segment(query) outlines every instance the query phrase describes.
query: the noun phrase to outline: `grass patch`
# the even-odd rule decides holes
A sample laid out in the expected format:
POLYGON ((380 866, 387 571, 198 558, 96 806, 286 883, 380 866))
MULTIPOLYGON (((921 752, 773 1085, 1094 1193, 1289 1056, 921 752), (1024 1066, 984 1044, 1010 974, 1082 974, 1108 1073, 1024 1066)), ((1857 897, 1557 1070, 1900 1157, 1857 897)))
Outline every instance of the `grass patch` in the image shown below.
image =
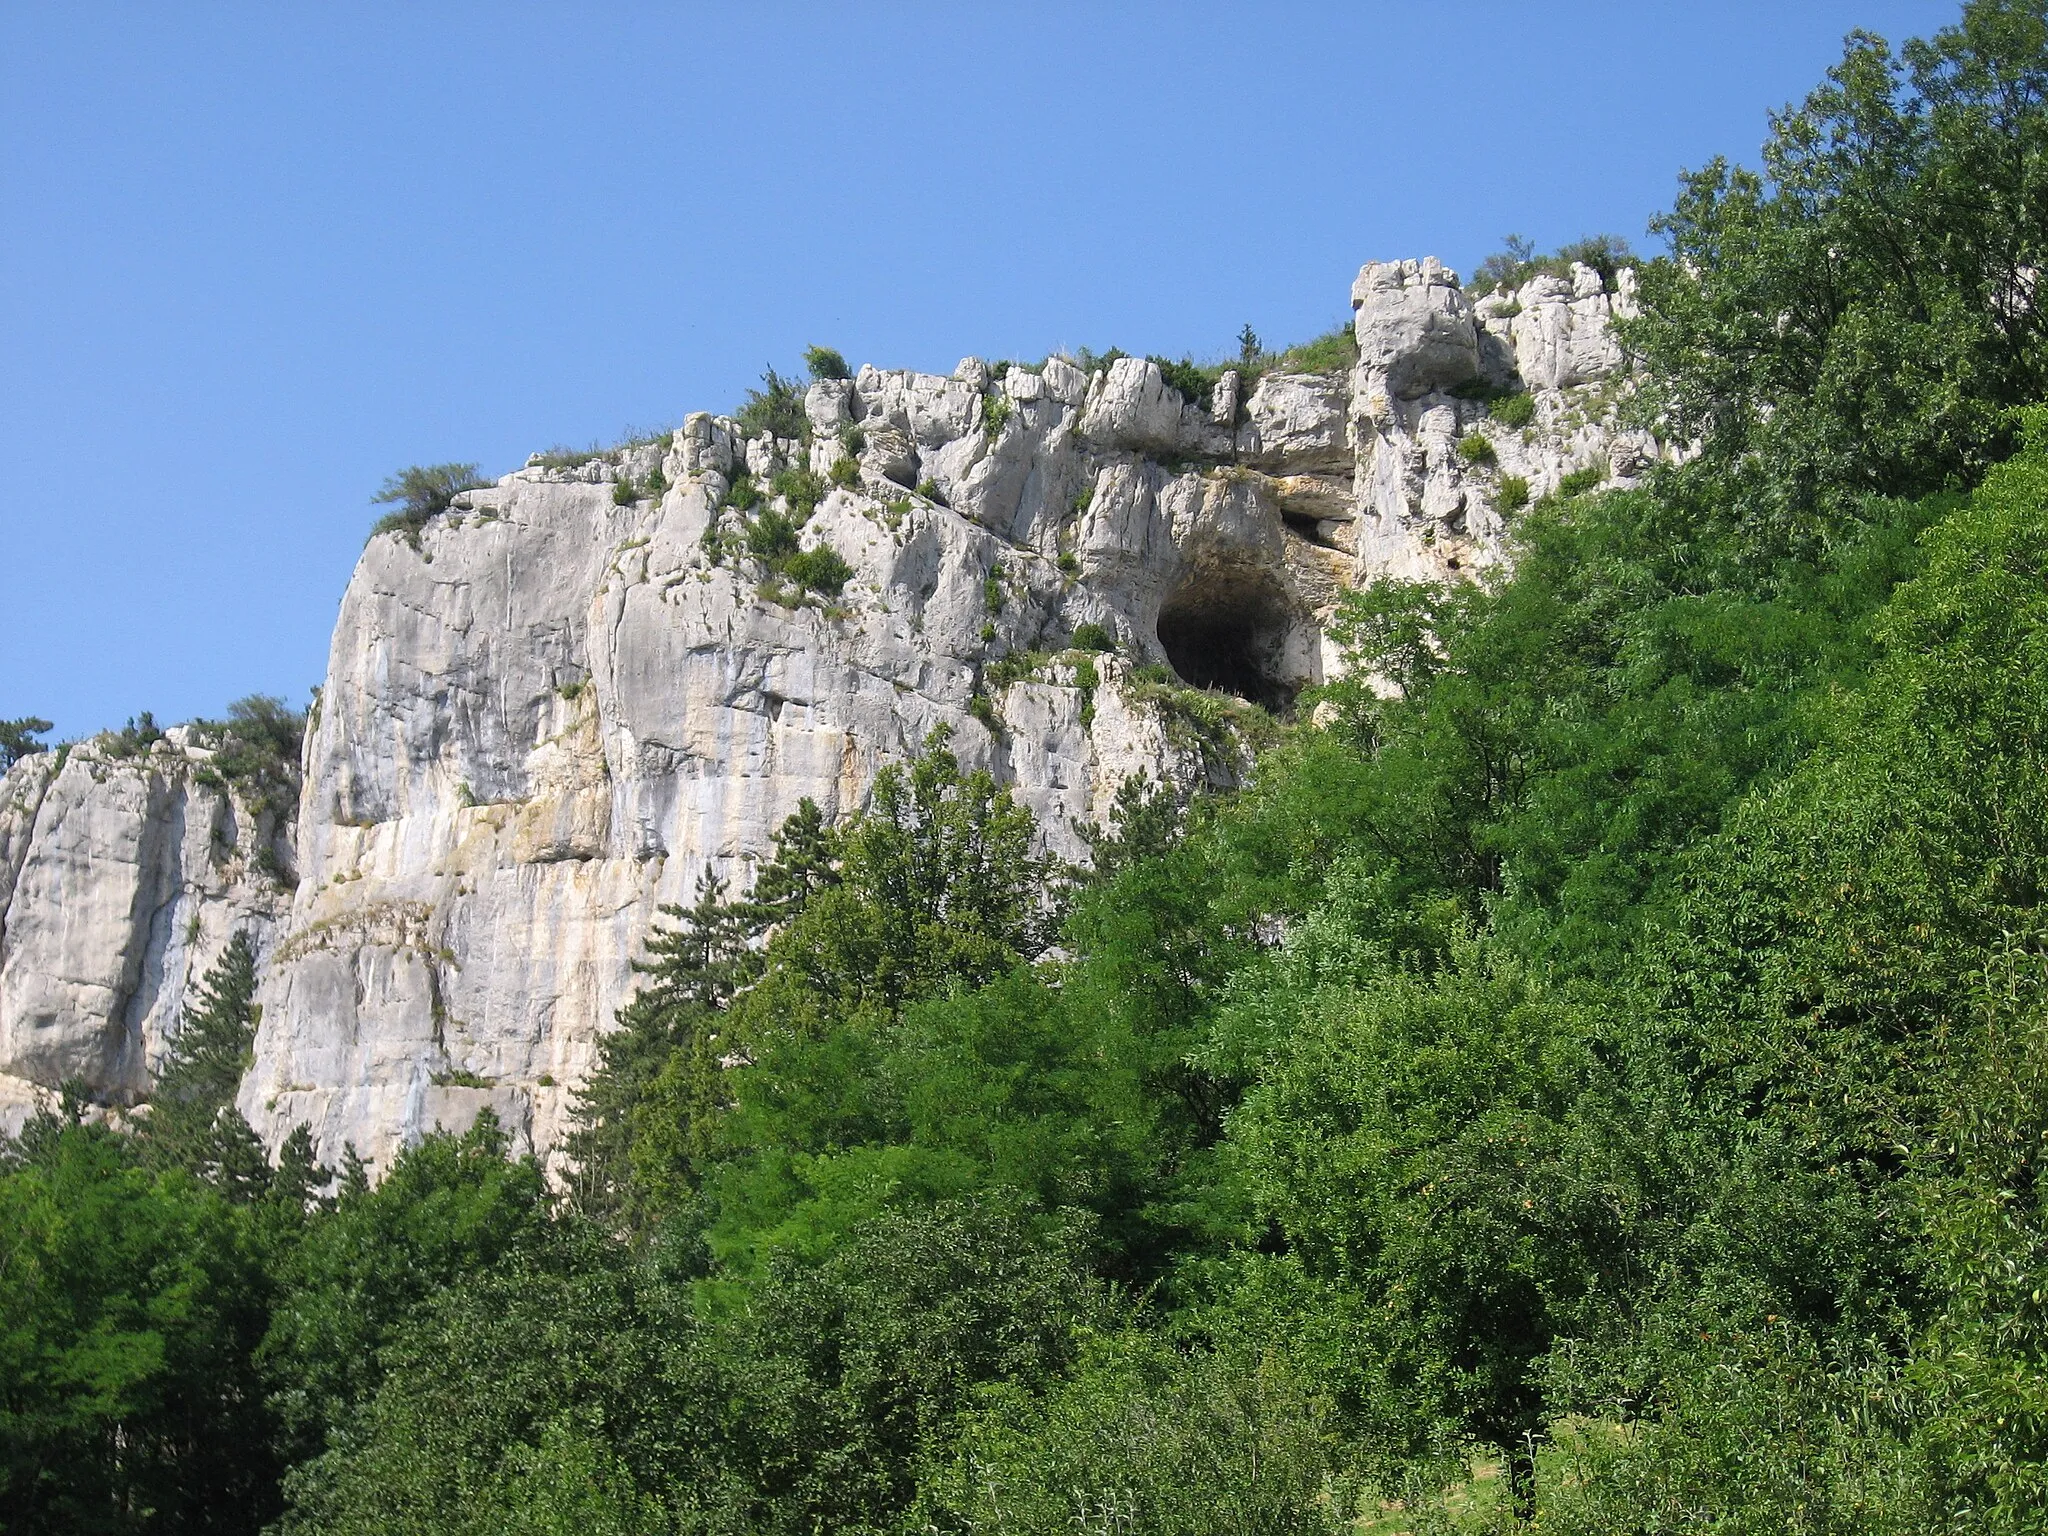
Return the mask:
POLYGON ((1524 428, 1530 425, 1536 415, 1536 402, 1534 396, 1525 389, 1498 396, 1488 402, 1488 413, 1494 419, 1511 428, 1524 428))

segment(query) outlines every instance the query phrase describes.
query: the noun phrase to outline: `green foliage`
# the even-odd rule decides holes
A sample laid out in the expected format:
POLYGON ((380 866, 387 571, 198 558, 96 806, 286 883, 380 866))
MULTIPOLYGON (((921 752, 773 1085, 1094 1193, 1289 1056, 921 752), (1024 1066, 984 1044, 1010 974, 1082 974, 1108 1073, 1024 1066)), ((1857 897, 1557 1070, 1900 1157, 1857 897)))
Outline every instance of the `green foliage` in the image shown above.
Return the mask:
POLYGON ((827 493, 828 488, 825 481, 808 468, 793 466, 777 473, 771 480, 771 492, 786 501, 793 516, 799 524, 807 521, 827 493))
POLYGON ((1212 405, 1215 386, 1233 364, 1198 365, 1186 356, 1178 361, 1154 355, 1148 360, 1158 366, 1167 385, 1175 390, 1188 402, 1206 410, 1212 405))
POLYGON ((797 381, 783 378, 770 366, 762 373, 762 388, 749 390, 735 418, 743 436, 751 438, 767 433, 779 439, 808 442, 810 430, 808 417, 803 407, 804 391, 797 381))
POLYGON ((1613 291, 1617 271, 1636 262, 1628 241, 1619 235, 1595 234, 1565 244, 1552 256, 1538 256, 1533 243, 1515 234, 1503 238, 1503 250, 1486 258, 1474 274, 1469 290, 1479 296, 1498 291, 1513 291, 1540 274, 1569 279, 1574 263, 1586 265, 1598 273, 1606 290, 1613 291))
POLYGON ((254 815, 274 817, 274 826, 286 826, 296 815, 301 784, 300 766, 307 720, 306 711, 292 709, 279 697, 253 694, 230 703, 226 719, 193 721, 196 740, 212 751, 211 761, 195 775, 201 782, 231 785, 254 815))
POLYGON ((1248 369, 1260 358, 1263 349, 1260 339, 1251 324, 1247 322, 1242 328, 1238 337, 1240 366, 1248 369))
POLYGON ((485 1109, 471 1130, 458 1136, 438 1131, 397 1155, 382 1182, 370 1188, 350 1150, 338 1199, 278 1261, 276 1283, 282 1292, 261 1351, 280 1413, 292 1431, 317 1446, 383 1378, 380 1350, 413 1311, 463 1274, 484 1271, 542 1238, 550 1220, 545 1179, 533 1160, 508 1161, 509 1142, 492 1112, 485 1109))
POLYGON ((1496 509, 1504 516, 1520 511, 1529 504, 1531 493, 1529 482, 1523 476, 1507 475, 1501 478, 1495 498, 1496 509))
POLYGON ((746 543, 749 554, 774 569, 778 569, 799 551, 800 523, 795 518, 771 508, 746 525, 746 543))
POLYGON ((919 482, 915 489, 915 494, 924 499, 938 505, 945 505, 944 498, 935 480, 928 477, 919 482))
POLYGON ((1526 428, 1534 420, 1536 405, 1534 396, 1525 389, 1495 397, 1488 402, 1488 414, 1509 428, 1526 428))
POLYGON ((1348 318, 1331 330, 1309 341, 1290 348, 1266 360, 1265 371, 1280 373, 1322 373, 1347 372, 1357 363, 1358 351, 1354 330, 1348 318))
POLYGON ((999 435, 1012 414, 1013 405, 1006 395, 989 393, 983 395, 981 401, 980 424, 984 433, 992 440, 999 435))
POLYGON ((48 749, 47 744, 37 738, 53 729, 52 722, 37 717, 29 716, 10 720, 0 720, 0 773, 4 771, 22 758, 48 749))
POLYGON ((1071 646, 1076 649, 1100 653, 1110 653, 1116 651, 1116 643, 1113 637, 1103 626, 1092 621, 1085 621, 1075 627, 1071 637, 1071 646))
POLYGON ((985 574, 983 585, 984 608, 990 615, 999 615, 1005 607, 1006 597, 1000 568, 993 568, 985 574))
POLYGON ((968 1419, 949 1463, 927 1482, 917 1515, 929 1530, 993 1529, 1016 1533, 1126 1532, 1178 1536, 1221 1536, 1239 1532, 1275 1536, 1336 1533, 1350 1528, 1333 1433, 1335 1413, 1281 1353, 1246 1350, 1184 1352, 1139 1329, 1096 1335, 1075 1373, 1041 1398, 1010 1388, 968 1419))
POLYGON ((1597 488, 1605 481, 1607 472, 1598 465, 1588 465, 1561 476, 1556 492, 1558 496, 1567 498, 1581 495, 1597 488))
POLYGON ((1466 463, 1477 466, 1493 466, 1497 461, 1497 453, 1490 439, 1479 433, 1468 432, 1457 440, 1457 452, 1460 459, 1466 463))
POLYGON ((850 379, 852 375, 843 355, 835 349, 813 345, 805 348, 804 359, 807 371, 812 379, 818 381, 850 379))
POLYGON ((843 456, 834 461, 829 474, 830 483, 838 488, 852 489, 858 486, 860 479, 860 467, 857 459, 850 456, 843 456))
POLYGON ((138 1141, 145 1157, 156 1166, 181 1168, 213 1185, 227 1199, 243 1204, 262 1195, 271 1171, 253 1132, 234 1108, 235 1091, 252 1060, 257 1017, 255 952, 245 932, 237 931, 200 984, 158 1069, 149 1113, 138 1141))
POLYGON ((105 754, 116 759, 131 758, 145 753, 157 742, 164 738, 164 733, 156 722, 152 712, 145 710, 135 717, 131 717, 120 731, 102 733, 96 740, 105 754))
POLYGON ((275 1435, 252 1359, 266 1323, 268 1288, 248 1226, 216 1193, 177 1170, 157 1172, 140 1165, 121 1136, 46 1113, 33 1120, 0 1165, 0 1496, 9 1531, 28 1533, 195 1531, 257 1532, 277 1510, 275 1435))
POLYGON ((371 537, 395 532, 417 551, 421 532, 432 518, 445 512, 458 494, 489 484, 478 477, 476 464, 448 463, 429 466, 414 465, 388 478, 378 493, 371 498, 374 504, 391 504, 396 509, 380 518, 373 529, 371 537))
POLYGON ((2013 444, 2013 407, 2048 397, 2048 310, 2032 273, 2048 263, 2048 18, 2033 0, 1970 0, 1957 23, 1896 53, 1879 38, 1857 32, 1823 85, 1774 121, 1760 173, 1715 160, 1684 177, 1676 207, 1652 226, 1671 243, 1672 258, 1644 269, 1641 318, 1620 325, 1624 342, 1650 366, 1650 408, 1670 412, 1678 435, 1704 438, 1705 463, 1735 515, 1785 541, 1814 540, 1867 494, 1916 495, 1972 481, 2013 444))
POLYGON ((832 548, 821 545, 809 551, 800 551, 782 562, 781 572, 808 591, 832 597, 838 597, 853 573, 849 564, 832 548))
POLYGON ((760 492, 752 476, 744 471, 738 471, 731 479, 724 501, 725 505, 743 513, 752 510, 761 500, 760 492))

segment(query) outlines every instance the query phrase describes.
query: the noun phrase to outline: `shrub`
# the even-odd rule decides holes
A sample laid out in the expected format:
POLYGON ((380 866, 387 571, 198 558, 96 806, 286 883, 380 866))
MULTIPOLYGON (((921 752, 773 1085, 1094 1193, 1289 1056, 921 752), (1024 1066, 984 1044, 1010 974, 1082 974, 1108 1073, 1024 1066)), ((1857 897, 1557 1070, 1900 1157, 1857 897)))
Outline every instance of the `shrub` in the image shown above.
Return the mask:
POLYGON ((986 694, 977 692, 970 700, 968 708, 971 715, 993 733, 1001 730, 1001 721, 990 698, 986 694))
POLYGON ((1600 274, 1604 288, 1612 289, 1617 271, 1634 260, 1628 241, 1619 235, 1594 234, 1566 244, 1551 256, 1538 256, 1532 242, 1513 234, 1503 239, 1505 249, 1486 258, 1474 274, 1469 290, 1476 295, 1516 289, 1535 276, 1546 274, 1567 278, 1574 261, 1590 267, 1600 274))
POLYGON ((1458 440, 1457 449, 1459 457, 1468 464, 1476 466, 1491 466, 1497 462, 1496 451, 1490 439, 1479 433, 1469 433, 1458 440))
POLYGON ((1075 577, 1080 574, 1081 567, 1077 556, 1069 550, 1060 554, 1057 561, 1057 567, 1064 576, 1075 577))
POLYGON ((988 666, 983 673, 983 687, 992 692, 1001 690, 1017 682, 1031 679, 1050 658, 1042 651, 1026 650, 1003 657, 988 666))
POLYGON ((751 475, 741 471, 733 477, 724 499, 726 505, 743 513, 749 511, 758 504, 761 499, 759 489, 751 475))
POLYGON ((834 550, 824 545, 812 550, 799 552, 784 559, 780 567, 783 574, 806 589, 826 596, 837 597, 853 574, 851 566, 834 550))
POLYGON ((990 614, 1000 614, 1005 606, 1005 598, 1000 571, 992 569, 984 578, 984 601, 986 609, 990 614))
POLYGON ((1561 479, 1557 488, 1557 494, 1562 497, 1573 497, 1597 488, 1606 478, 1605 470, 1598 466, 1587 466, 1567 474, 1561 479))
POLYGON ((447 463, 428 466, 413 465, 388 478, 372 500, 373 504, 394 504, 395 510, 382 516, 373 527, 372 538, 385 533, 397 533, 417 550, 419 533, 431 518, 447 511, 456 496, 465 491, 480 488, 489 483, 479 478, 475 463, 447 463))
POLYGON ((1089 620, 1075 627, 1071 639, 1071 644, 1074 649, 1103 653, 1115 652, 1116 641, 1102 625, 1089 620))
POLYGON ((1528 504, 1530 497, 1530 484, 1524 477, 1510 475, 1502 477, 1495 502, 1496 508, 1503 516, 1518 511, 1528 504))
POLYGON ((826 493, 826 484, 818 475, 806 468, 793 467, 777 473, 770 483, 774 494, 785 499, 799 522, 807 520, 826 493))
POLYGON ((1536 408, 1535 396, 1524 390, 1494 398, 1488 405, 1489 414, 1496 420, 1509 427, 1518 428, 1527 427, 1534 419, 1536 408))
POLYGON ((1187 402, 1199 404, 1204 410, 1212 405, 1215 385, 1227 368, 1223 365, 1199 365, 1187 356, 1176 362, 1157 355, 1148 359, 1158 366, 1167 384, 1181 394, 1187 402))
POLYGON ((857 457, 865 451, 867 444, 865 430, 857 424, 851 424, 841 430, 840 439, 842 447, 847 455, 857 457))
POLYGON ((770 508, 747 525, 746 534, 748 553, 774 567, 798 552, 798 524, 788 516, 770 508))
POLYGON ((849 456, 842 456, 833 463, 829 475, 830 483, 835 486, 850 489, 858 485, 860 478, 860 468, 857 459, 849 456))
POLYGON ((805 364, 811 378, 816 381, 843 380, 851 378, 851 372, 842 354, 835 349, 813 345, 806 348, 804 356, 805 364))
POLYGON ((1012 405, 1007 397, 994 394, 983 395, 981 410, 981 426, 991 440, 998 436, 1012 413, 1012 405))
POLYGON ((163 737, 163 732, 157 725, 151 711, 144 710, 136 717, 131 717, 120 731, 103 733, 99 740, 106 755, 117 758, 138 756, 163 737))
POLYGON ((735 416, 744 436, 757 437, 764 433, 783 439, 808 440, 810 423, 803 407, 803 393, 795 381, 781 378, 771 366, 762 375, 762 389, 748 391, 746 399, 735 416))
POLYGON ((923 479, 917 484, 915 494, 937 505, 946 505, 945 501, 935 480, 928 477, 923 479))
POLYGON ((630 505, 639 499, 639 494, 635 483, 630 476, 622 476, 614 485, 612 499, 615 505, 624 506, 630 505))

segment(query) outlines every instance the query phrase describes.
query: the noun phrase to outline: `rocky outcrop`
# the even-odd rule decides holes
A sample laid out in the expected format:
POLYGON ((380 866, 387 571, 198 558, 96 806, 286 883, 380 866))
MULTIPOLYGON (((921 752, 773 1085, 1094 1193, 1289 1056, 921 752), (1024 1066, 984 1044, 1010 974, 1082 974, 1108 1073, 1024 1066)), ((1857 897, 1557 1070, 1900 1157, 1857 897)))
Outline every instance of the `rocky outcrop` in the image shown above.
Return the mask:
POLYGON ((184 990, 236 926, 253 930, 264 958, 261 1027, 240 1107, 273 1144, 303 1121, 329 1156, 350 1141, 375 1162, 435 1124, 463 1126, 485 1105, 536 1150, 554 1146, 660 903, 689 899, 706 869, 743 885, 781 822, 807 796, 835 816, 860 805, 878 770, 940 731, 1032 808, 1051 851, 1075 860, 1127 774, 1227 785, 1245 768, 1243 743, 1176 710, 1177 687, 1211 688, 1275 710, 1331 671, 1324 624, 1345 589, 1377 574, 1455 576, 1501 559, 1511 476, 1539 495, 1585 463, 1621 480, 1662 450, 1614 425, 1622 364, 1606 322, 1633 302, 1631 285, 1545 278, 1476 304, 1434 261, 1368 265, 1354 289, 1357 366, 1328 372, 1223 372, 1205 399, 1186 399, 1155 362, 1124 357, 1089 372, 1061 357, 1033 369, 965 360, 948 376, 876 369, 809 387, 798 437, 747 432, 735 418, 696 413, 672 436, 566 466, 537 459, 407 537, 374 537, 345 593, 306 750, 290 890, 237 853, 253 835, 231 793, 202 782, 202 748, 187 738, 123 760, 90 745, 16 766, 0 811, 0 1063, 15 1096, 76 1073, 112 1099, 142 1092, 184 990), (852 574, 838 591, 806 591, 786 563, 748 554, 764 509, 731 504, 795 468, 831 485, 807 516, 782 498, 804 550, 832 550, 852 574), (1068 649, 1083 623, 1114 636, 1115 656, 1068 649), (1520 426, 1493 414, 1526 390, 1520 426))
POLYGON ((184 728, 136 752, 123 751, 112 738, 24 758, 0 780, 0 1122, 17 1123, 45 1091, 74 1078, 88 1083, 103 1103, 128 1104, 145 1095, 166 1044, 176 1033, 184 1000, 236 931, 245 931, 265 953, 290 910, 290 838, 270 809, 254 807, 212 768, 213 753, 184 728))
POLYGON ((1610 326, 1613 318, 1635 314, 1635 273, 1622 268, 1610 293, 1596 270, 1574 263, 1569 280, 1546 274, 1473 303, 1439 262, 1368 263, 1352 288, 1359 356, 1351 387, 1358 527, 1354 540, 1361 573, 1443 581, 1497 564, 1506 551, 1507 522, 1519 504, 1556 491, 1569 475, 1590 473, 1597 483, 1625 487, 1674 450, 1619 419, 1626 388, 1625 358, 1610 326))

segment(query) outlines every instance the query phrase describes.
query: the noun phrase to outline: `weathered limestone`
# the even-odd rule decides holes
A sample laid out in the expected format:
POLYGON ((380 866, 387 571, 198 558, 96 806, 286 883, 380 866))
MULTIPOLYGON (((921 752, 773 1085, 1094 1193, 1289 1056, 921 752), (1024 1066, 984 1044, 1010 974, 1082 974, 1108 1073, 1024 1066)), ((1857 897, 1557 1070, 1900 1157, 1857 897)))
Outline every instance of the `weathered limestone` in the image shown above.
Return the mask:
POLYGON ((303 1121, 330 1157, 349 1141, 377 1164, 433 1125, 464 1126, 486 1105, 535 1150, 559 1146, 574 1089, 628 989, 658 903, 689 900, 707 869, 740 883, 805 796, 835 816, 860 806, 878 771, 942 729, 966 763, 987 766, 1034 812, 1050 850, 1076 860, 1123 778, 1140 771, 1186 787, 1233 782, 1244 756, 1191 735, 1138 667, 1166 662, 1186 681, 1278 707, 1340 665, 1323 631, 1345 589, 1379 575, 1456 577, 1503 558, 1502 482, 1521 475, 1538 496, 1587 464, 1623 483, 1666 450, 1614 423, 1624 376, 1607 322, 1634 302, 1631 273, 1610 293, 1586 270, 1473 303, 1433 260, 1367 265, 1353 289, 1359 362, 1348 372, 1220 376, 1208 402, 1183 399, 1153 362, 1125 357, 1090 373, 1059 357, 1034 370, 966 359, 948 376, 868 367, 805 392, 809 441, 746 435, 734 418, 695 413, 671 437, 556 469, 535 461, 432 521, 418 539, 373 538, 344 596, 306 755, 289 890, 244 855, 264 835, 230 794, 199 782, 205 752, 187 736, 123 760, 92 744, 18 764, 0 792, 0 1122, 69 1074, 116 1103, 142 1093, 186 992, 235 928, 249 928, 264 959, 261 1031, 239 1105, 273 1146, 303 1121), (804 548, 830 547, 853 571, 842 593, 808 597, 746 554, 745 518, 724 504, 736 478, 804 464, 824 476, 851 450, 859 474, 826 495, 800 533, 804 548), (1120 652, 1088 660, 1064 649, 1082 622, 1108 629, 1120 652), (1482 397, 1525 387, 1527 427, 1500 422, 1482 397), (621 506, 613 489, 660 469, 667 489, 621 506), (1027 651, 1045 659, 999 688, 988 668, 1027 651), (1492 461, 1459 443, 1486 435, 1492 461))
POLYGON ((103 743, 89 743, 20 760, 0 782, 0 1128, 14 1128, 37 1101, 35 1091, 82 1078, 108 1103, 129 1103, 145 1092, 167 1042, 174 1037, 185 998, 238 929, 267 951, 289 908, 289 842, 269 815, 253 811, 225 784, 200 780, 211 754, 181 729, 136 756, 117 756, 103 743))

